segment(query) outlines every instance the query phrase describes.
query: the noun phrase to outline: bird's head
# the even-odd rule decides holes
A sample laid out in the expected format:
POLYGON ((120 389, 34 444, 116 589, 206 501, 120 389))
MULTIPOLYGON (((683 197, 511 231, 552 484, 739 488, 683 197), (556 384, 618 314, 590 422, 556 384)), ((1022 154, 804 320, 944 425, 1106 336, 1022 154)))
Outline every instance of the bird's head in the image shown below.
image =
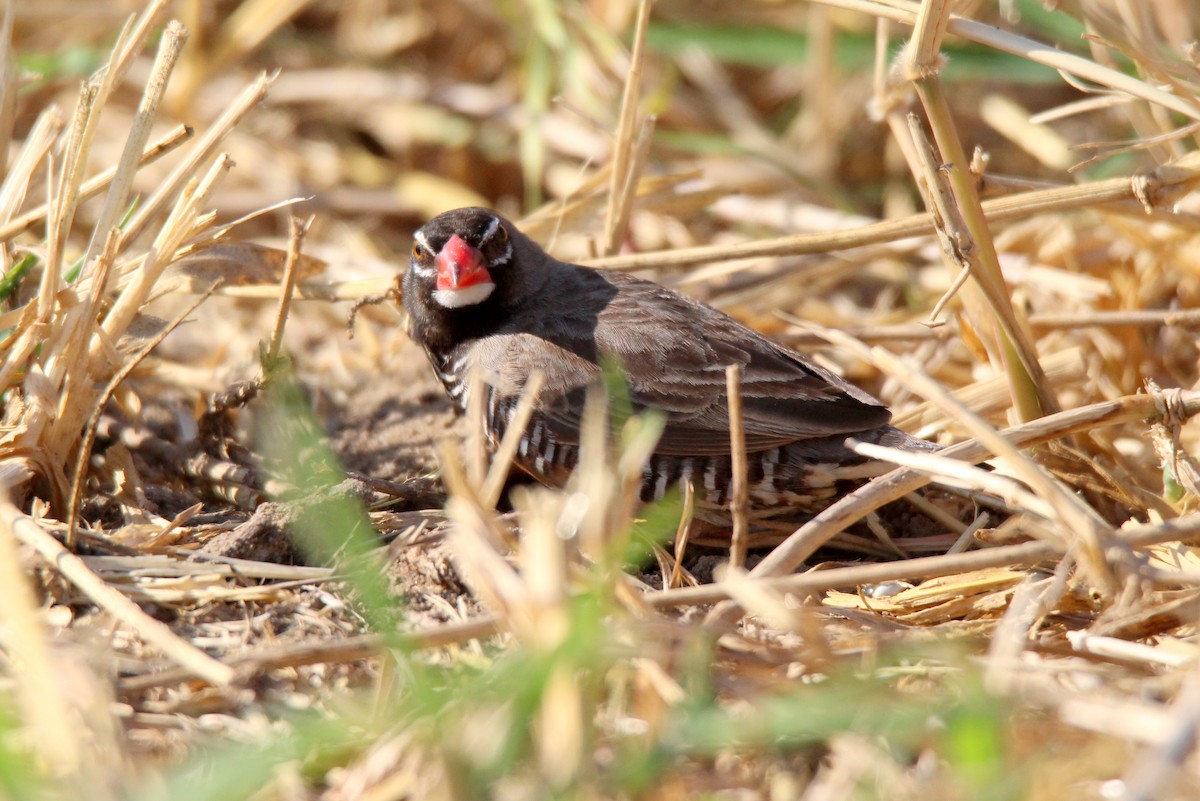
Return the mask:
POLYGON ((416 231, 409 266, 403 280, 403 300, 418 339, 428 329, 431 336, 439 328, 473 331, 492 323, 508 309, 537 288, 539 272, 548 261, 544 252, 506 220, 488 208, 468 207, 445 212, 432 219, 416 231))

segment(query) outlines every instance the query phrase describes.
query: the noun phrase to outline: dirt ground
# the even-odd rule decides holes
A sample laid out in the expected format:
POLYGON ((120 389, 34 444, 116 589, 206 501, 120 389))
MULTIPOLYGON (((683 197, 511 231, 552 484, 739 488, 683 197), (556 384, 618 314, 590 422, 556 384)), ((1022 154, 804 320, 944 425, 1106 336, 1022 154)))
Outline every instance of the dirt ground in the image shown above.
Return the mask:
POLYGON ((461 439, 465 432, 465 421, 456 411, 435 378, 423 352, 418 346, 406 340, 376 374, 364 379, 339 405, 328 410, 328 429, 332 445, 347 470, 390 481, 403 482, 432 474, 437 470, 437 444, 446 438, 461 439))

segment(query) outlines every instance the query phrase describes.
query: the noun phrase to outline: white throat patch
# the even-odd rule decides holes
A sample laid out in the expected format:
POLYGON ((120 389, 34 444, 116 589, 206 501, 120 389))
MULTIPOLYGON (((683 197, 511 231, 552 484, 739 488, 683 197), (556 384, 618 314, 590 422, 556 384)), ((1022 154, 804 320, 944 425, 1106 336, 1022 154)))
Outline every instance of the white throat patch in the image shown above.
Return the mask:
POLYGON ((433 293, 433 300, 444 308, 455 309, 477 304, 489 297, 496 287, 494 283, 488 282, 473 285, 462 289, 436 289, 433 293))

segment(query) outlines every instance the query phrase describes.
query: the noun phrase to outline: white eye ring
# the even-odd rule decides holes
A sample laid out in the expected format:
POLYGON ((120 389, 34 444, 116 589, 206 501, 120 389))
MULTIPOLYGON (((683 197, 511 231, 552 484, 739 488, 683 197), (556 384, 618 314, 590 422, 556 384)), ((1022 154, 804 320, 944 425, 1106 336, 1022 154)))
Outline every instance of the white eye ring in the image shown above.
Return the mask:
POLYGON ((413 258, 420 258, 423 252, 431 255, 435 252, 429 245, 423 233, 419 230, 414 233, 414 247, 412 252, 413 258))

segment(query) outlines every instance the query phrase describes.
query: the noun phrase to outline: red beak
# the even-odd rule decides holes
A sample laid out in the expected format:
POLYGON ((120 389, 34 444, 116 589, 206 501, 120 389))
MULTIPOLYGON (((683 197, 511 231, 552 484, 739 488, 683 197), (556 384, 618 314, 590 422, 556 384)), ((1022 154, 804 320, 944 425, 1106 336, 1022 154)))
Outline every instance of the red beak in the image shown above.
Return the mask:
POLYGON ((456 290, 484 283, 492 283, 492 278, 485 265, 482 252, 455 234, 446 243, 436 257, 437 277, 436 288, 440 290, 456 290))

